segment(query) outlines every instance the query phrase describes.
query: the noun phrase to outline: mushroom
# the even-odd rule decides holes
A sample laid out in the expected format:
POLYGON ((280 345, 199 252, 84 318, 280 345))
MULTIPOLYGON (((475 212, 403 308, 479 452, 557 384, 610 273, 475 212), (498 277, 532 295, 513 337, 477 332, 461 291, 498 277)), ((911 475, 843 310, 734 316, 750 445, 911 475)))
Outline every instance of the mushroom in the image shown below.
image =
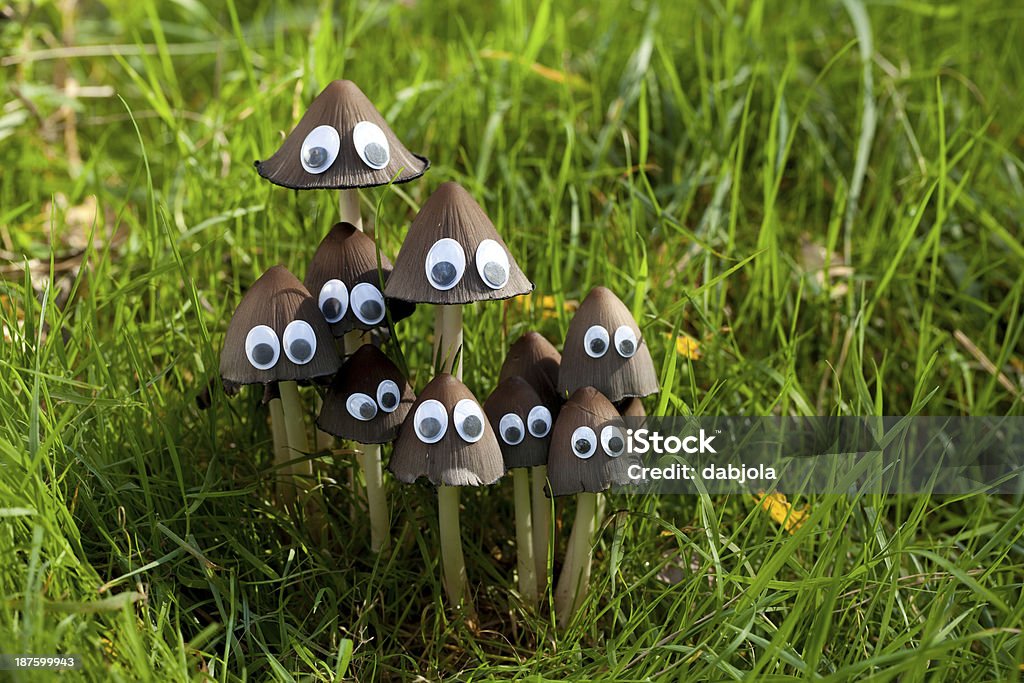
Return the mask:
POLYGON ((444 583, 450 601, 457 606, 466 594, 466 573, 461 541, 457 487, 490 485, 505 473, 501 450, 494 432, 476 398, 462 382, 449 373, 440 373, 424 388, 413 405, 399 433, 389 464, 390 471, 402 482, 411 483, 424 476, 438 488, 439 510, 439 525, 444 583), (456 491, 456 496, 445 498, 446 491, 456 491))
MULTIPOLYGON (((412 223, 385 288, 385 296, 411 302, 436 304, 434 344, 435 361, 442 371, 461 379, 463 363, 456 362, 463 345, 461 305, 476 301, 504 299, 531 292, 534 287, 519 267, 484 211, 462 187, 452 182, 445 182, 429 197, 412 223)), ((442 554, 459 549, 459 558, 444 563, 449 600, 457 604, 464 595, 464 566, 461 579, 450 572, 462 567, 461 546, 442 540, 442 554)), ((441 484, 438 493, 442 534, 451 533, 452 526, 445 521, 458 516, 459 493, 457 488, 441 484)))
POLYGON ((382 292, 383 286, 392 271, 391 261, 381 252, 378 265, 378 253, 374 240, 348 222, 336 223, 319 245, 309 266, 304 282, 308 290, 315 295, 321 312, 337 338, 353 330, 367 331, 388 323, 386 314, 390 311, 392 323, 405 318, 414 312, 415 305, 401 300, 390 300, 386 302, 382 292))
POLYGON ((549 487, 552 496, 578 494, 576 515, 554 597, 556 613, 560 627, 565 628, 585 597, 589 581, 595 518, 598 495, 613 484, 627 484, 626 442, 623 423, 613 404, 595 388, 587 386, 575 391, 561 410, 552 431, 548 467, 549 487))
POLYGON ((637 397, 631 397, 620 401, 615 404, 616 408, 621 416, 625 418, 643 418, 647 415, 641 399, 637 397))
POLYGON ((558 391, 563 394, 569 394, 584 386, 592 385, 613 402, 628 397, 643 397, 659 391, 658 379, 649 350, 638 326, 627 308, 609 289, 599 286, 591 290, 575 314, 568 328, 559 375, 558 391))
MULTIPOLYGON (((531 331, 521 336, 509 349, 500 371, 499 382, 515 375, 522 377, 531 385, 553 416, 557 416, 564 399, 557 389, 561 356, 555 347, 539 333, 531 331)), ((544 494, 547 471, 546 457, 544 463, 532 468, 532 487, 531 494, 532 506, 533 550, 539 591, 543 592, 547 587, 549 542, 550 538, 551 503, 544 494)))
POLYGON ((429 160, 406 149, 371 102, 352 81, 336 80, 329 84, 311 104, 295 128, 286 138, 278 150, 268 160, 255 162, 259 175, 273 183, 291 189, 341 189, 341 218, 361 229, 356 189, 410 181, 419 177, 429 168, 429 160))
MULTIPOLYGON (((538 591, 541 585, 537 578, 530 493, 529 468, 543 467, 547 461, 552 421, 551 412, 528 382, 520 376, 510 376, 499 383, 484 404, 484 411, 497 434, 506 469, 513 470, 517 560, 520 593, 528 604, 535 605, 538 599, 538 591)), ((546 574, 546 558, 543 570, 546 574)))
MULTIPOLYGON (((277 384, 289 450, 305 454, 309 449, 296 382, 331 375, 338 369, 339 361, 329 328, 320 313, 315 301, 303 285, 283 266, 277 265, 266 271, 244 295, 229 323, 220 360, 220 373, 225 387, 230 390, 246 384, 277 384)), ((294 489, 281 487, 279 481, 279 494, 286 503, 294 501, 294 489)), ((281 452, 275 452, 275 465, 283 467, 281 452)), ((286 472, 293 476, 299 472, 294 466, 286 472)), ((310 465, 307 461, 305 474, 311 474, 310 465)))

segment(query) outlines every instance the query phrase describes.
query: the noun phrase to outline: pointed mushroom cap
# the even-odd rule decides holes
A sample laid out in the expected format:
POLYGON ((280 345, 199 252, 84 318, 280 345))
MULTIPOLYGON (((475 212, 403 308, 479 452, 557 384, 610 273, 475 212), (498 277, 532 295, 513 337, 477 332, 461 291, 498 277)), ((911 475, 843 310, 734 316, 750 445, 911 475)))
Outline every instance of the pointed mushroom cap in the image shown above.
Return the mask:
MULTIPOLYGON (((376 322, 367 322, 363 320, 375 320, 376 316, 362 316, 355 310, 350 297, 355 287, 364 283, 373 287, 375 293, 382 292, 380 274, 378 267, 376 246, 372 238, 349 223, 342 222, 334 225, 321 242, 312 258, 304 283, 316 299, 335 336, 339 337, 354 329, 369 330, 387 324, 386 317, 376 322), (344 313, 334 323, 330 323, 325 305, 340 306, 337 297, 330 297, 324 287, 330 280, 339 280, 345 287, 344 313)), ((392 299, 385 301, 394 322, 408 317, 415 310, 415 305, 404 301, 392 299)), ((380 253, 380 265, 385 283, 392 272, 392 264, 385 254, 380 253)), ((380 305, 376 298, 363 301, 363 305, 380 305)), ((385 313, 378 308, 373 313, 385 313)))
POLYGON ((622 400, 616 403, 616 407, 622 417, 629 418, 645 418, 647 414, 640 398, 634 397, 630 397, 622 400))
POLYGON ((505 472, 501 451, 496 437, 477 400, 466 386, 450 374, 444 373, 434 378, 418 396, 400 430, 389 464, 390 471, 402 482, 411 483, 420 477, 426 477, 435 485, 460 486, 478 486, 491 484, 498 480, 505 472), (440 437, 433 443, 426 443, 420 436, 420 430, 436 430, 441 421, 440 437), (463 438, 462 432, 474 432, 479 435, 474 443, 463 438), (468 414, 458 415, 454 408, 463 401, 468 401, 461 406, 470 410, 468 414), (444 417, 434 417, 434 409, 442 411, 444 417), (432 420, 434 425, 426 425, 432 420))
POLYGON ((325 432, 363 444, 387 443, 394 440, 416 397, 409 383, 395 364, 378 348, 370 344, 365 344, 349 357, 336 374, 325 396, 317 422, 318 427, 325 432), (353 400, 355 394, 363 395, 353 400))
POLYGON ((658 379, 648 347, 637 324, 626 307, 610 289, 599 286, 591 290, 575 314, 568 328, 560 369, 558 389, 561 394, 570 394, 580 387, 593 386, 610 400, 618 401, 625 397, 646 396, 659 391, 658 379), (626 358, 621 351, 627 343, 634 354, 626 358), (594 358, 590 353, 601 354, 594 358))
POLYGON ((529 331, 518 339, 509 349, 500 371, 499 381, 514 376, 522 377, 530 384, 553 415, 557 415, 558 410, 565 398, 558 392, 558 379, 561 355, 547 339, 535 331, 529 331))
POLYGON ((546 465, 553 419, 549 409, 545 406, 535 390, 522 377, 514 376, 501 381, 484 404, 484 411, 497 435, 499 445, 503 455, 506 469, 546 465), (505 427, 513 433, 502 434, 502 419, 509 414, 516 416, 520 422, 505 427), (534 433, 543 433, 538 438, 534 433), (538 409, 544 413, 538 415, 538 409), (535 425, 530 422, 540 423, 535 425))
POLYGON ((625 447, 622 421, 613 404, 603 395, 591 386, 577 389, 562 408, 552 430, 548 466, 549 491, 552 496, 569 495, 585 491, 596 493, 608 489, 611 485, 628 483, 626 455, 610 456, 606 449, 602 432, 613 427, 619 429, 618 438, 623 440, 621 446, 625 447), (585 458, 578 457, 573 445, 581 438, 592 446, 591 456, 585 458), (589 433, 580 434, 581 428, 589 428, 589 433))
POLYGON ((505 299, 532 292, 533 285, 522 271, 486 213, 464 188, 452 181, 439 186, 425 203, 413 221, 395 262, 395 268, 387 284, 385 294, 390 297, 418 303, 461 305, 476 301, 505 299), (428 278, 428 272, 441 273, 447 280, 447 288, 436 287, 428 278), (460 263, 449 262, 451 239, 461 248, 460 263), (502 285, 493 288, 483 280, 484 274, 502 285))
POLYGON ((314 300, 301 282, 284 267, 278 264, 266 271, 246 292, 234 313, 228 327, 220 360, 220 373, 225 386, 311 379, 335 373, 340 364, 333 337, 314 300), (250 353, 259 361, 259 354, 276 354, 276 361, 268 355, 262 370, 250 359, 250 353), (289 357, 307 354, 305 362, 297 363, 289 357), (292 345, 286 349, 286 342, 292 345))
POLYGON ((390 182, 403 183, 421 176, 429 167, 429 160, 406 149, 371 102, 352 81, 336 80, 329 84, 312 103, 293 131, 287 136, 279 149, 269 159, 255 163, 259 175, 275 184, 292 189, 348 189, 384 185, 390 182), (335 159, 321 173, 311 173, 304 168, 302 158, 304 141, 319 126, 328 126, 334 129, 339 144, 335 159), (373 162, 373 167, 364 160, 364 154, 373 162), (357 129, 364 121, 372 125, 357 129), (362 144, 362 150, 357 149, 357 143, 362 144))

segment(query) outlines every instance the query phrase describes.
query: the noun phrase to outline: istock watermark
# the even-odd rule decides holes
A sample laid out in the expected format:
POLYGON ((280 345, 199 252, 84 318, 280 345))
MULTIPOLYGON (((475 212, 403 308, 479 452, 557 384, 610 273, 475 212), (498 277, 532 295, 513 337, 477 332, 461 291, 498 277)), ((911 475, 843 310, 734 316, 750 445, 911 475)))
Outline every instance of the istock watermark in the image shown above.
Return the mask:
POLYGON ((673 416, 623 419, 615 425, 625 435, 625 447, 617 454, 607 453, 609 476, 619 491, 637 493, 733 493, 768 490, 790 493, 849 493, 853 492, 962 494, 979 492, 1017 494, 1024 492, 1024 417, 703 417, 673 416))

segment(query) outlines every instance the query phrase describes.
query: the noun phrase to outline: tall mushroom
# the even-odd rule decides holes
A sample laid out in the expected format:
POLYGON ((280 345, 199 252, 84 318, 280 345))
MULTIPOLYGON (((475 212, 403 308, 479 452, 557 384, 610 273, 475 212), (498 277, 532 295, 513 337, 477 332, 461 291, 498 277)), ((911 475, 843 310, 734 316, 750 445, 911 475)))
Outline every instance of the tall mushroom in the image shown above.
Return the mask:
POLYGON ((559 625, 565 628, 585 597, 589 581, 596 507, 599 494, 614 484, 627 484, 626 463, 619 460, 627 449, 622 421, 613 404, 594 387, 584 387, 575 391, 561 410, 552 431, 548 465, 550 493, 554 496, 578 494, 576 515, 555 593, 555 610, 559 625))
POLYGON ((552 419, 551 412, 528 382, 521 377, 513 376, 500 382, 484 404, 484 410, 492 426, 497 433, 506 468, 513 474, 518 580, 520 593, 527 604, 537 605, 539 582, 536 574, 537 566, 534 557, 533 523, 530 497, 529 468, 546 466, 552 419))
MULTIPOLYGON (((499 374, 499 382, 515 376, 522 377, 535 391, 552 416, 556 416, 564 400, 557 390, 561 356, 557 350, 547 339, 537 332, 529 331, 523 335, 509 348, 499 374)), ((544 495, 547 474, 546 457, 543 463, 531 468, 532 486, 531 490, 533 550, 538 590, 542 592, 547 589, 548 557, 551 523, 551 507, 549 499, 544 495)))
POLYGON ((467 387, 450 373, 440 373, 424 388, 413 405, 401 429, 389 462, 389 468, 399 481, 410 483, 423 476, 439 489, 439 526, 444 584, 450 602, 457 607, 466 595, 466 573, 462 547, 457 495, 453 505, 446 505, 441 492, 447 490, 458 492, 460 486, 479 486, 492 484, 504 474, 505 470, 500 447, 479 403, 467 387))
MULTIPOLYGON (((332 335, 313 298, 302 284, 284 266, 278 265, 266 271, 246 292, 234 313, 228 327, 220 360, 220 373, 225 386, 229 388, 241 385, 277 383, 290 453, 289 459, 295 458, 297 453, 308 453, 309 449, 296 382, 331 375, 338 369, 340 361, 334 349, 332 335)), ((279 497, 287 504, 294 500, 294 481, 286 483, 279 480, 279 497)), ((282 467, 281 453, 277 451, 274 464, 282 467)), ((300 473, 293 465, 286 473, 293 476, 300 473)), ((312 474, 307 461, 305 474, 312 474)))
MULTIPOLYGON (((385 296, 415 303, 430 303, 438 306, 435 312, 434 349, 437 366, 461 380, 463 363, 455 360, 461 353, 463 342, 461 306, 476 301, 505 299, 530 292, 534 287, 520 269, 487 215, 465 189, 453 182, 445 182, 429 197, 412 223, 385 288, 385 296)), ((438 490, 442 535, 458 529, 459 495, 457 488, 441 485, 438 490), (455 519, 454 525, 444 522, 455 519)), ((457 605, 464 592, 464 586, 459 586, 457 576, 448 582, 450 600, 457 605)), ((446 569, 461 566, 461 546, 442 540, 442 553, 459 547, 460 557, 445 563, 446 569)))

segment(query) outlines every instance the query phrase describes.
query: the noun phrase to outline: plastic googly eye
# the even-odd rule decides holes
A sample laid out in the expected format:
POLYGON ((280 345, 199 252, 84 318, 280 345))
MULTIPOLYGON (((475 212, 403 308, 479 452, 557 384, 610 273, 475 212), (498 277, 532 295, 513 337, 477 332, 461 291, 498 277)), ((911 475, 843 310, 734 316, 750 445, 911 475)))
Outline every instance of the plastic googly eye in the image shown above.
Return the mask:
POLYGON ((322 125, 316 127, 307 135, 302 144, 300 154, 300 161, 303 168, 311 174, 321 174, 330 168, 338 157, 340 149, 340 135, 336 129, 328 125, 322 125))
POLYGON ((256 369, 267 370, 276 365, 280 354, 280 344, 276 334, 273 329, 265 325, 256 325, 248 332, 245 341, 245 352, 249 361, 256 369))

